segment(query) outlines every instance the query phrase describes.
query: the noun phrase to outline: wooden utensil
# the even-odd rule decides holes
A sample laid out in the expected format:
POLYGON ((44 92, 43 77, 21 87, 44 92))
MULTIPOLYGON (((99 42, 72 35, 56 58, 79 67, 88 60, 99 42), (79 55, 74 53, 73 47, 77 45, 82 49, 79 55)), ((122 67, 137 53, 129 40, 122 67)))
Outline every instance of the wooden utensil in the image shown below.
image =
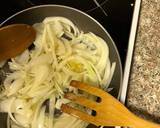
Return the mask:
POLYGON ((35 39, 36 35, 36 33, 33 27, 29 25, 25 24, 14 24, 10 25, 0 28, 0 61, 14 57, 21 53, 32 44, 35 39))
POLYGON ((90 85, 76 81, 73 81, 69 84, 73 87, 75 87, 90 94, 100 97, 101 101, 99 102, 93 101, 88 99, 83 96, 78 96, 72 93, 66 93, 64 97, 72 101, 81 105, 89 108, 92 110, 96 111, 96 115, 94 116, 88 114, 77 109, 70 107, 69 105, 63 104, 61 108, 63 112, 67 113, 74 116, 78 117, 81 119, 96 125, 99 126, 128 126, 132 128, 160 128, 160 125, 147 121, 138 117, 129 111, 125 106, 112 96, 108 93, 100 89, 90 85))

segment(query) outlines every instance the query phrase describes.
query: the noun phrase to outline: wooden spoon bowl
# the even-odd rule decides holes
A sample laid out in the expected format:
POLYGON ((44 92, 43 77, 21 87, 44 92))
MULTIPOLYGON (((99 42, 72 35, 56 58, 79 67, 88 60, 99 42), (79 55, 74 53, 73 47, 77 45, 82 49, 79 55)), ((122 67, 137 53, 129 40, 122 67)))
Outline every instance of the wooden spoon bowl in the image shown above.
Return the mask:
POLYGON ((36 32, 32 26, 25 24, 14 24, 10 25, 0 28, 0 61, 4 60, 9 59, 16 56, 21 53, 32 44, 35 39, 36 35, 36 32))

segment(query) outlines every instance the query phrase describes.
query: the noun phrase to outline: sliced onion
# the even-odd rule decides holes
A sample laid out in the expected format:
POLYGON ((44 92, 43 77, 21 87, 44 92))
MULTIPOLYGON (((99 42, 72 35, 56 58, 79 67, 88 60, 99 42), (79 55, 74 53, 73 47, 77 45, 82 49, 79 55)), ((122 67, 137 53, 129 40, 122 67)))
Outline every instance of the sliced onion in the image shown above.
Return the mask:
MULTIPOLYGON (((54 116, 55 108, 60 109, 62 104, 71 102, 64 98, 64 92, 72 92, 78 94, 80 90, 74 88, 69 85, 71 80, 77 80, 82 81, 88 83, 92 85, 100 85, 101 88, 106 89, 109 85, 112 79, 116 65, 115 62, 110 62, 109 53, 109 49, 106 42, 101 38, 91 32, 87 33, 81 31, 68 19, 64 17, 47 17, 42 23, 38 23, 33 26, 36 30, 36 39, 33 43, 33 48, 25 51, 20 55, 15 58, 12 58, 8 64, 12 72, 8 74, 3 84, 4 86, 4 90, 0 96, 0 110, 4 112, 8 112, 9 117, 8 128, 10 124, 14 128, 20 128, 24 127, 28 128, 85 128, 88 124, 88 123, 64 113, 58 117, 54 116), (49 112, 47 113, 48 108, 45 103, 49 100, 49 112)), ((88 109, 77 105, 78 108, 84 110, 89 113, 88 109)), ((85 93, 84 95, 92 99, 94 99, 85 93)))

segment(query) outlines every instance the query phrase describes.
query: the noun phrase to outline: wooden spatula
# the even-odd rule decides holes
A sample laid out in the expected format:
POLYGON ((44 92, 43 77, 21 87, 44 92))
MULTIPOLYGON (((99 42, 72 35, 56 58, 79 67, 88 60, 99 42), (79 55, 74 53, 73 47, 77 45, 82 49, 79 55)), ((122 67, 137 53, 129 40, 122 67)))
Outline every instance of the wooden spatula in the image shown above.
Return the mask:
POLYGON ((129 111, 125 106, 112 96, 106 92, 100 89, 90 85, 76 81, 73 81, 69 84, 73 87, 75 87, 81 90, 89 93, 92 95, 93 95, 97 96, 101 98, 101 101, 99 102, 93 101, 86 98, 82 96, 78 96, 72 93, 66 93, 64 97, 72 101, 81 105, 89 108, 92 110, 96 111, 96 115, 94 116, 88 114, 77 109, 70 107, 69 105, 63 104, 61 108, 63 112, 67 113, 74 116, 78 117, 83 120, 91 123, 98 126, 128 126, 132 128, 160 128, 160 125, 145 120, 138 117, 129 111))

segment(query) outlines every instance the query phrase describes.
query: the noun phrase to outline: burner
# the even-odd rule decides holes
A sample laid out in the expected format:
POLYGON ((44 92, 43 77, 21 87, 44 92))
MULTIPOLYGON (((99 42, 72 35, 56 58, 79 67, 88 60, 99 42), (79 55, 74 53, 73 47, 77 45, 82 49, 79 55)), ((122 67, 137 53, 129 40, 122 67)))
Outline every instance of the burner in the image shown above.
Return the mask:
POLYGON ((96 8, 97 6, 95 2, 91 0, 27 0, 28 2, 29 4, 29 1, 32 5, 36 5, 49 4, 58 4, 62 5, 71 6, 75 8, 79 9, 83 11, 88 11, 88 10, 96 8))

